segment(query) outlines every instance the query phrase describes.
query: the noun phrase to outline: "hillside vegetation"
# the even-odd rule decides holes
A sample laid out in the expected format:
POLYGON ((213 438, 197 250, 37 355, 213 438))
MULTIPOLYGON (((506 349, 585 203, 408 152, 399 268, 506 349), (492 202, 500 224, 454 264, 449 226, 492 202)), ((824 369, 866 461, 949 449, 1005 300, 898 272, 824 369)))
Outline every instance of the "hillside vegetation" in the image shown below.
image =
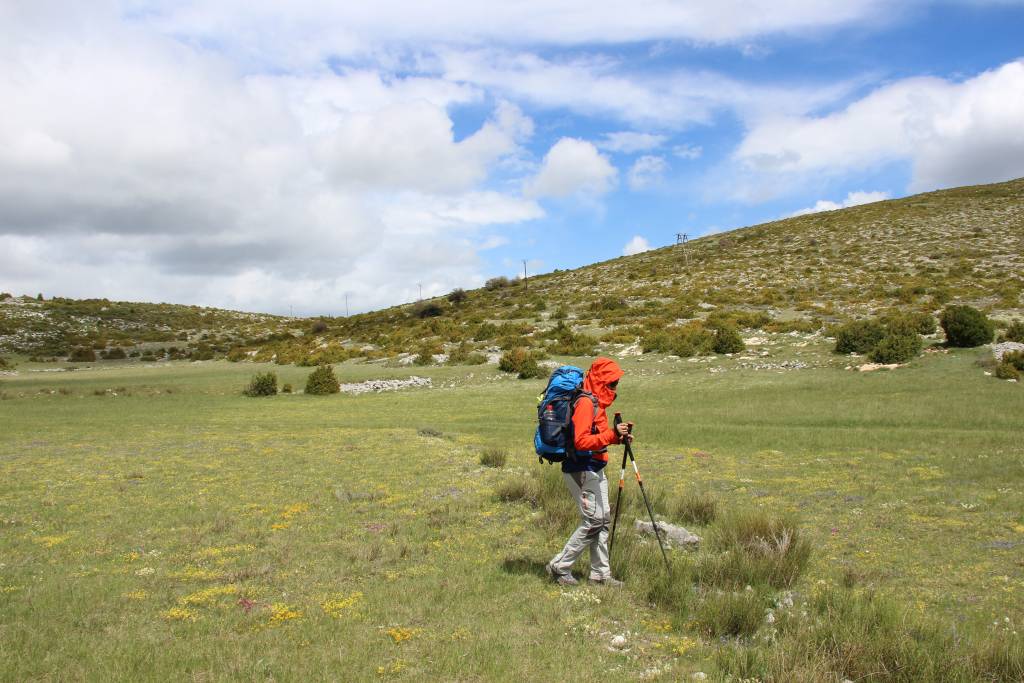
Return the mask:
MULTIPOLYGON (((345 318, 294 319, 184 306, 15 298, 0 302, 0 351, 64 357, 78 344, 102 350, 114 345, 129 346, 141 356, 147 343, 153 357, 226 358, 310 365, 353 358, 417 357, 423 365, 452 353, 461 358, 475 351, 523 347, 554 354, 585 355, 595 351, 662 350, 658 335, 693 321, 773 332, 814 332, 832 323, 895 310, 937 313, 945 303, 970 303, 1007 322, 1020 314, 1024 281, 1024 183, 1024 179, 1005 183, 953 189, 758 225, 580 268, 517 280, 494 278, 483 288, 345 318)), ((681 356, 712 351, 701 344, 678 351, 681 356)), ((315 302, 327 309, 333 302, 315 302)))

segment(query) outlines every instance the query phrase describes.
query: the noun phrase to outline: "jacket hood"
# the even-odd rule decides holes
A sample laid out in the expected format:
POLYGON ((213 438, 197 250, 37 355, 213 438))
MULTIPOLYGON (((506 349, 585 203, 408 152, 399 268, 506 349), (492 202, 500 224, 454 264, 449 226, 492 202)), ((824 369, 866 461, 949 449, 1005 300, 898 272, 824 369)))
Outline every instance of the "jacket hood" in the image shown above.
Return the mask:
POLYGON ((606 409, 615 399, 616 393, 607 385, 620 379, 624 373, 618 364, 613 360, 603 357, 599 357, 592 364, 585 377, 582 388, 596 397, 601 407, 606 409))

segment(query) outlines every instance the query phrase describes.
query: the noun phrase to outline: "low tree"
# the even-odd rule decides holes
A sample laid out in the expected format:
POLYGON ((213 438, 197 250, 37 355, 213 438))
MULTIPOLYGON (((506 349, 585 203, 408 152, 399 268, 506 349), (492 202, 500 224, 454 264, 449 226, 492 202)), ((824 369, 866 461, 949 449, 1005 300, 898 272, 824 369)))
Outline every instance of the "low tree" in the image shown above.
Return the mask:
POLYGON ((946 336, 947 346, 966 348, 975 347, 991 342, 994 335, 994 328, 993 324, 984 313, 975 308, 965 305, 950 305, 945 308, 940 319, 940 324, 946 336))
POLYGON ((305 390, 305 394, 320 395, 324 395, 338 393, 340 390, 340 386, 331 365, 321 365, 311 372, 307 379, 305 390))

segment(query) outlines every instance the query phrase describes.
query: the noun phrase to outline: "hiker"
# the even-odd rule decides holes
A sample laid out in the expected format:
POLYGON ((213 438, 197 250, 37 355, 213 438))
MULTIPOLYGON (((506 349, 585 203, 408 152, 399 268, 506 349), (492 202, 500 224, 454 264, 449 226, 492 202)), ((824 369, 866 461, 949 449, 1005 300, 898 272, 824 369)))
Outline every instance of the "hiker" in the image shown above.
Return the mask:
POLYGON ((590 555, 589 581, 612 586, 622 586, 621 582, 611 576, 608 546, 610 511, 607 480, 604 469, 608 461, 607 447, 633 437, 629 434, 630 424, 624 423, 610 428, 606 410, 615 399, 619 380, 624 373, 616 362, 607 358, 600 357, 595 360, 586 374, 582 388, 597 399, 597 405, 585 398, 576 402, 572 418, 576 458, 566 458, 561 464, 564 479, 579 508, 581 522, 561 551, 546 566, 547 573, 561 585, 576 585, 578 581, 571 575, 571 567, 580 555, 589 547, 590 555))

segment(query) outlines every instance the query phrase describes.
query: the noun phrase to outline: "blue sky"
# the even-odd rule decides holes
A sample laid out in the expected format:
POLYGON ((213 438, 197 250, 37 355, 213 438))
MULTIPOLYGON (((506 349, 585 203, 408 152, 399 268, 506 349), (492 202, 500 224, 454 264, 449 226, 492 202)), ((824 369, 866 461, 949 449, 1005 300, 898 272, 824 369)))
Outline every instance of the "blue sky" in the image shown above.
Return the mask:
POLYGON ((716 3, 527 1, 513 5, 444 0, 429 4, 382 0, 370 6, 297 0, 279 8, 237 0, 182 2, 100 0, 89 4, 46 0, 0 9, 0 180, 0 291, 192 303, 258 311, 330 314, 372 309, 430 296, 519 272, 525 258, 532 273, 577 266, 671 243, 680 230, 693 237, 795 215, 942 188, 1024 177, 1024 2, 1012 0, 885 3, 880 0, 723 0, 716 3))

